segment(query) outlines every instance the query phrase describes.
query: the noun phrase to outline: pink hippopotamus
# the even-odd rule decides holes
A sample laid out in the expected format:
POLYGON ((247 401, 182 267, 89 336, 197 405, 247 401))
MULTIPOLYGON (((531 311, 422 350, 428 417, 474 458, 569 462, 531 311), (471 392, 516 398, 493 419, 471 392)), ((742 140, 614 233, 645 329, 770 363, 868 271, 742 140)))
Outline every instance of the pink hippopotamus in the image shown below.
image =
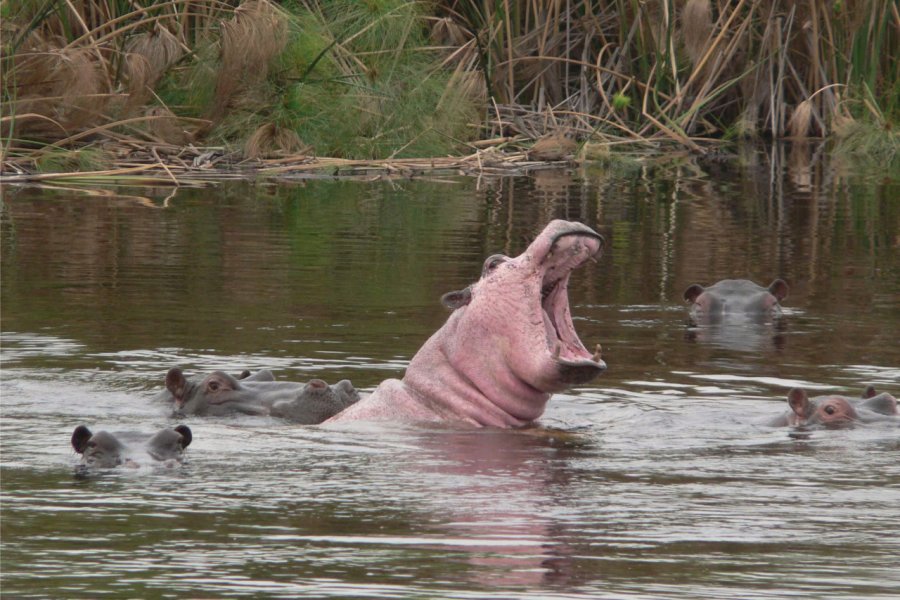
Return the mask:
POLYGON ((898 417, 898 408, 897 401, 889 392, 878 393, 873 386, 869 385, 864 390, 860 399, 853 399, 843 395, 831 394, 810 398, 805 390, 798 388, 791 389, 786 398, 791 409, 770 422, 771 426, 817 427, 838 428, 851 427, 858 422, 874 422, 898 417))
POLYGON ((571 271, 600 256, 604 242, 603 237, 582 223, 555 220, 549 223, 521 255, 512 258, 501 255, 488 257, 479 280, 463 290, 445 295, 442 302, 454 310, 442 327, 429 338, 412 359, 402 379, 390 379, 381 383, 374 392, 325 422, 366 421, 446 422, 506 428, 528 426, 542 415, 551 394, 591 380, 607 369, 597 344, 595 353, 585 349, 572 324, 567 291, 571 271))

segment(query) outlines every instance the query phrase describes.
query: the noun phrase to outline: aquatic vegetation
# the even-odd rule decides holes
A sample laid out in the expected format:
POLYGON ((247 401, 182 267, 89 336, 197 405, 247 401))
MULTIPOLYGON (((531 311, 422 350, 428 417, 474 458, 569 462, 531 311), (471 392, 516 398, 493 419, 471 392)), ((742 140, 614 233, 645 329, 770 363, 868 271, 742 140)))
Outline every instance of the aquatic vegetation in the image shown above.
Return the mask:
POLYGON ((531 108, 532 116, 525 127, 515 122, 501 106, 491 125, 497 133, 559 126, 561 122, 583 135, 604 138, 667 138, 691 147, 693 138, 731 134, 799 138, 831 135, 835 118, 865 113, 845 101, 859 94, 864 85, 884 106, 888 122, 897 122, 898 51, 900 15, 892 3, 881 0, 803 3, 771 0, 765 2, 697 0, 633 3, 622 0, 532 3, 523 1, 498 3, 471 0, 452 3, 447 13, 469 36, 462 61, 475 61, 484 72, 486 88, 497 103, 531 108))
POLYGON ((194 144, 239 146, 251 157, 303 152, 347 158, 385 158, 399 156, 438 156, 456 152, 464 140, 476 134, 474 105, 448 69, 441 69, 441 53, 429 46, 423 4, 399 0, 374 3, 295 3, 282 7, 264 0, 245 1, 236 7, 224 2, 175 0, 138 9, 129 4, 85 3, 77 13, 73 7, 22 2, 3 6, 11 21, 4 26, 3 136, 7 139, 6 154, 29 157, 29 150, 49 142, 71 145, 87 137, 147 144, 194 144), (17 32, 12 23, 30 23, 17 32))
POLYGON ((4 168, 34 169, 44 144, 73 149, 99 142, 117 146, 116 155, 126 155, 135 148, 225 147, 252 159, 311 156, 377 160, 469 153, 475 137, 521 150, 550 133, 593 144, 635 144, 650 148, 673 143, 699 153, 710 140, 760 137, 803 139, 836 136, 838 149, 888 159, 896 155, 900 93, 900 13, 890 0, 845 0, 830 2, 688 0, 635 3, 624 0, 585 1, 385 0, 374 2, 303 0, 171 0, 143 6, 121 0, 65 3, 11 0, 2 4, 0 61, 3 72, 0 125, 4 168))

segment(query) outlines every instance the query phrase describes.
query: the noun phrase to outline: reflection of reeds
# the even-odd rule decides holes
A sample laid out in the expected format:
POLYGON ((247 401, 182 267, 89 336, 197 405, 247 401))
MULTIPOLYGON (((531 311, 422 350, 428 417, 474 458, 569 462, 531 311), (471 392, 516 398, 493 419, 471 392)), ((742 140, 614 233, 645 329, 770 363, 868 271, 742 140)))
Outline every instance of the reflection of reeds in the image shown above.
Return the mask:
POLYGON ((536 139, 552 133, 599 143, 654 143, 669 141, 697 150, 701 138, 739 135, 808 138, 837 134, 856 150, 877 131, 879 157, 896 155, 898 134, 891 127, 898 115, 900 12, 893 0, 846 0, 842 2, 779 0, 687 0, 634 3, 623 0, 440 0, 424 15, 423 4, 401 0, 362 4, 348 0, 304 0, 290 12, 268 0, 169 0, 145 7, 124 0, 4 5, 2 60, 2 126, 4 162, 11 157, 27 165, 30 151, 48 143, 101 140, 239 145, 251 156, 302 151, 352 158, 446 154, 474 135, 472 101, 483 105, 481 136, 536 139))

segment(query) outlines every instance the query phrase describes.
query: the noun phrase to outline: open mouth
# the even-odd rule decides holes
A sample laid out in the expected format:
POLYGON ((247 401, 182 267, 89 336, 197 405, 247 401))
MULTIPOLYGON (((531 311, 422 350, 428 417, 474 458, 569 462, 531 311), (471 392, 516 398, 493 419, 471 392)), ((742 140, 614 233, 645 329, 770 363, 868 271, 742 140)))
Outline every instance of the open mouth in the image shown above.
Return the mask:
POLYGON ((582 383, 592 379, 607 367, 601 357, 601 349, 598 343, 593 353, 587 350, 579 338, 572 322, 568 298, 568 282, 572 271, 595 259, 602 252, 603 238, 594 232, 578 231, 562 233, 555 238, 547 255, 542 262, 543 274, 541 289, 541 305, 549 353, 558 364, 563 378, 569 383, 582 383))

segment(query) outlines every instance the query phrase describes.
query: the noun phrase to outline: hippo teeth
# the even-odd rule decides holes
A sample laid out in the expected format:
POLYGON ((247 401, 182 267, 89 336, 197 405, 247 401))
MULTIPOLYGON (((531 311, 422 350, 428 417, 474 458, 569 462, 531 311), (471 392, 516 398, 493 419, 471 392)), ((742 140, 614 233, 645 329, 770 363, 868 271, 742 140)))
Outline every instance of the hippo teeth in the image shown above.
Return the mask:
POLYGON ((551 284, 543 286, 541 292, 541 298, 542 304, 557 287, 558 281, 551 284))

